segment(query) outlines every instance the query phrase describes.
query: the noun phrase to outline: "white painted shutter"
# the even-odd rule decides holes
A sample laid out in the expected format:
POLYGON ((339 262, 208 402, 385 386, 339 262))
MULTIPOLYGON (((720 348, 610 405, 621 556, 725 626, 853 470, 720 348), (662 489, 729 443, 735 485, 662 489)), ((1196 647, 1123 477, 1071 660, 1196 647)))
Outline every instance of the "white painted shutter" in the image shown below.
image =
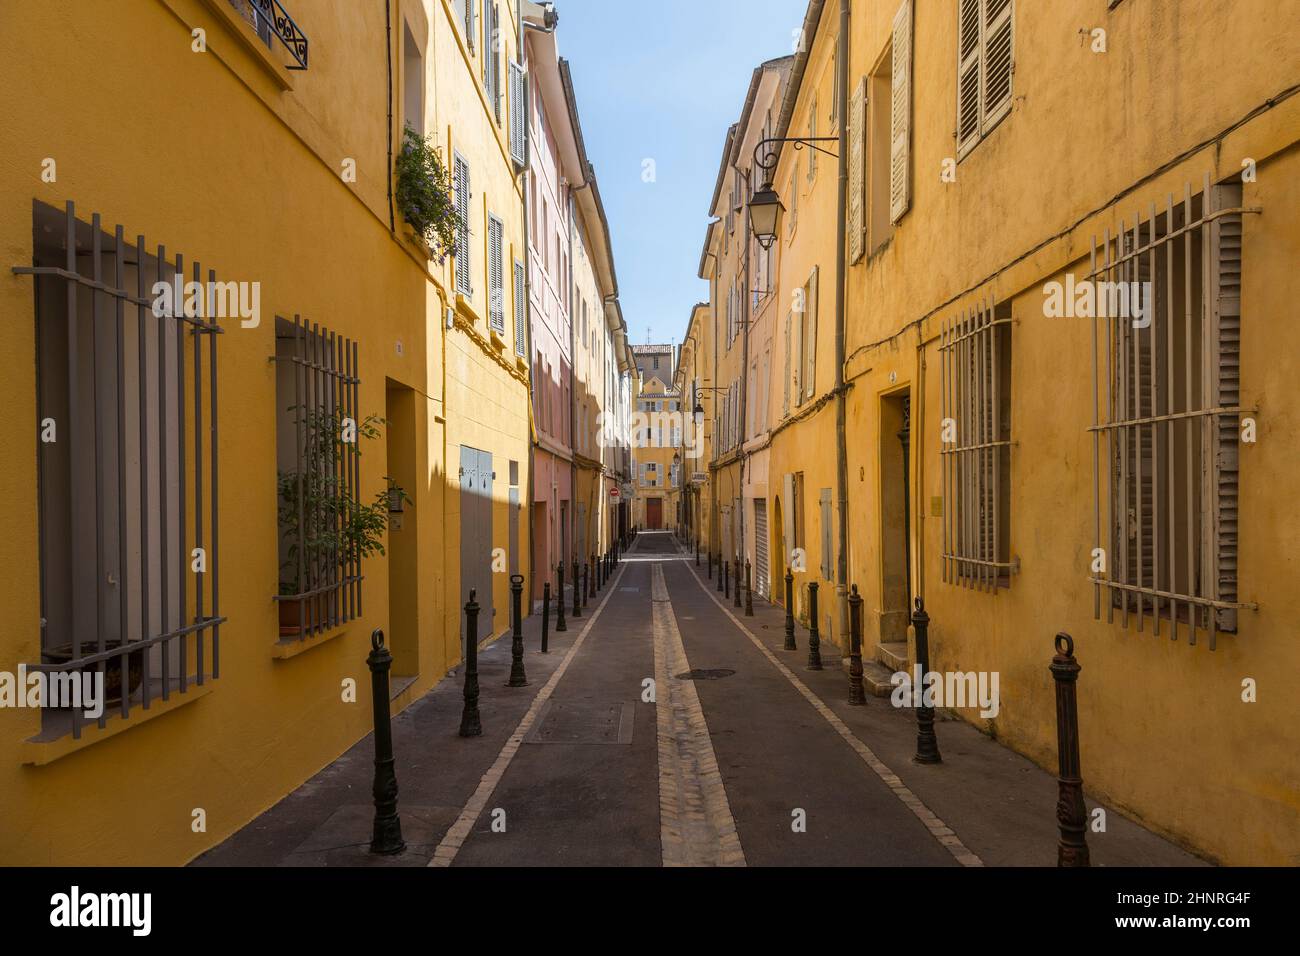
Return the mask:
POLYGON ((509 74, 508 105, 510 128, 509 144, 512 162, 521 167, 527 165, 528 101, 525 72, 520 64, 511 61, 509 65, 509 74))
POLYGON ((502 95, 501 72, 502 52, 499 48, 500 14, 498 5, 494 3, 492 7, 492 38, 488 46, 488 54, 490 58, 491 86, 491 99, 494 116, 499 125, 501 122, 501 99, 502 95))
POLYGON ((489 319, 491 327, 499 333, 504 334, 503 243, 503 223, 494 216, 489 216, 489 319))
POLYGON ((909 175, 911 92, 912 28, 912 0, 904 0, 893 21, 891 99, 890 192, 890 223, 896 223, 908 209, 910 198, 909 175))
POLYGON ((957 98, 957 148, 959 157, 963 155, 978 141, 980 134, 981 97, 980 93, 981 73, 981 16, 982 0, 960 0, 959 15, 958 71, 957 98))
POLYGON ((467 0, 465 11, 465 30, 467 46, 472 54, 476 46, 475 37, 477 26, 477 15, 476 4, 477 0, 467 0))
POLYGON ((861 259, 865 251, 865 166, 864 157, 867 95, 865 76, 851 94, 849 106, 849 180, 848 203, 848 244, 850 265, 861 259))
POLYGON ((527 352, 526 331, 527 307, 527 297, 525 273, 525 268, 522 262, 517 259, 513 262, 514 290, 515 349, 518 356, 526 356, 527 352))
POLYGON ((815 393, 817 344, 819 266, 814 266, 806 287, 804 326, 805 332, 803 393, 805 401, 812 399, 815 393))
POLYGON ((471 200, 471 181, 469 164, 458 154, 454 158, 455 176, 455 202, 460 221, 455 250, 455 285, 457 291, 467 296, 472 295, 470 234, 469 227, 471 200))

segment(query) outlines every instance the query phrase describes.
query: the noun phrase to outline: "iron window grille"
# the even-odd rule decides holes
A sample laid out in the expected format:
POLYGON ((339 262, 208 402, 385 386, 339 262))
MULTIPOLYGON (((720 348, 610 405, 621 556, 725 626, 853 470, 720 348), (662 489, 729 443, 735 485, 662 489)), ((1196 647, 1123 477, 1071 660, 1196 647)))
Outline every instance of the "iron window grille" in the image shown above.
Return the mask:
POLYGON ((941 455, 944 498, 948 504, 943 521, 943 581, 990 592, 1006 586, 1016 566, 1009 554, 1011 414, 1010 393, 1012 319, 1008 303, 979 302, 942 327, 940 343, 941 371, 942 442, 941 455))
POLYGON ((297 638, 305 640, 358 618, 362 612, 361 561, 346 532, 349 509, 360 501, 360 447, 365 424, 358 419, 359 391, 357 343, 295 315, 292 321, 276 317, 277 423, 279 554, 283 582, 276 600, 293 608, 297 638), (350 423, 355 439, 346 438, 350 423))
POLYGON ((1100 620, 1104 593, 1108 623, 1119 609, 1124 628, 1133 614, 1140 633, 1148 614, 1157 637, 1163 615, 1174 641, 1185 623, 1189 644, 1196 644, 1198 630, 1207 631, 1211 650, 1216 647, 1218 632, 1236 632, 1239 609, 1258 606, 1238 601, 1238 543, 1239 439, 1242 414, 1240 384, 1242 213, 1260 211, 1242 208, 1241 184, 1212 186, 1208 173, 1197 196, 1187 184, 1180 203, 1170 194, 1162 211, 1152 205, 1092 243, 1089 280, 1100 283, 1093 326, 1094 481, 1095 547, 1105 558, 1105 572, 1093 574, 1096 618, 1100 620), (1146 312, 1115 307, 1135 291, 1140 295, 1146 312))
MULTIPOLYGON (((144 708, 219 676, 219 569, 218 556, 217 335, 223 331, 212 317, 216 273, 192 262, 192 281, 207 292, 168 306, 155 292, 155 283, 183 284, 187 266, 181 253, 169 259, 164 245, 149 253, 143 236, 128 244, 121 224, 105 233, 98 212, 86 223, 69 200, 62 212, 41 202, 33 202, 33 266, 12 268, 14 273, 34 275, 37 360, 39 557, 42 661, 28 668, 54 682, 101 679, 104 705, 96 723, 103 729, 112 706, 126 719, 135 703, 144 708)), ((86 707, 53 707, 43 707, 41 739, 80 738, 86 707)))
POLYGON ((288 14, 280 0, 230 0, 231 4, 252 27, 265 45, 271 49, 273 36, 286 48, 296 65, 286 65, 289 70, 307 70, 309 42, 307 37, 288 14))

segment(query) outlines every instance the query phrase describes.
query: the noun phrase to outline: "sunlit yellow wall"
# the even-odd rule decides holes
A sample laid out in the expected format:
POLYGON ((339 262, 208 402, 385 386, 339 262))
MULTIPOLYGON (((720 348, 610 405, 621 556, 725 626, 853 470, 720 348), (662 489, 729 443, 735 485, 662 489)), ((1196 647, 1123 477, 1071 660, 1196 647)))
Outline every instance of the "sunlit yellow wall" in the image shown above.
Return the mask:
MULTIPOLYGON (((492 453, 494 471, 492 529, 493 549, 509 549, 509 461, 519 462, 520 501, 526 504, 529 453, 528 408, 528 365, 514 350, 513 261, 527 259, 523 221, 521 182, 510 163, 506 61, 516 59, 515 5, 501 2, 502 87, 501 120, 497 122, 482 83, 483 40, 476 36, 472 53, 452 4, 443 0, 425 0, 435 37, 432 71, 434 115, 431 125, 448 155, 458 150, 471 165, 472 297, 454 296, 455 328, 446 332, 446 398, 447 402, 446 451, 450 480, 444 540, 449 592, 457 609, 468 600, 467 588, 460 583, 460 519, 458 481, 461 445, 492 453), (497 336, 488 327, 488 212, 504 223, 504 288, 505 336, 497 336)), ((494 636, 509 628, 509 572, 493 573, 494 636)), ((528 510, 519 513, 519 572, 528 575, 531 553, 528 535, 528 510)), ((454 613, 446 616, 448 654, 458 658, 459 622, 454 613)), ((451 258, 444 270, 444 289, 454 290, 451 258)), ((488 635, 487 621, 480 621, 480 635, 488 635)), ((491 562, 494 556, 485 553, 481 560, 491 562)))
MULTIPOLYGON (((910 208, 883 249, 848 270, 850 576, 866 598, 867 650, 876 643, 881 592, 880 447, 896 438, 881 426, 881 396, 908 387, 913 401, 913 567, 931 615, 932 668, 1000 672, 1001 713, 986 722, 971 708, 961 715, 1051 770, 1056 766, 1054 691, 1048 669, 1055 632, 1070 631, 1083 669, 1078 685, 1083 775, 1088 792, 1186 845, 1222 862, 1293 864, 1300 858, 1300 704, 1287 679, 1300 668, 1300 649, 1294 640, 1297 482, 1294 469, 1297 334, 1288 317, 1300 291, 1296 274, 1300 98, 1283 98, 1270 110, 1261 107, 1296 83, 1300 33, 1266 2, 1176 4, 1072 2, 1045 4, 1018 1, 1015 10, 1015 108, 957 167, 956 183, 940 182, 941 161, 954 155, 956 4, 915 3, 910 208), (1244 218, 1242 405, 1259 407, 1259 442, 1241 449, 1240 600, 1259 602, 1259 612, 1242 611, 1238 635, 1220 635, 1217 649, 1160 636, 1095 621, 1087 565, 1093 543, 1091 323, 1043 316, 1043 283, 1065 273, 1086 274, 1089 240, 1193 185, 1238 178, 1245 156, 1258 162, 1258 182, 1244 184, 1244 204, 1264 211, 1244 218), (983 295, 1012 304, 1011 552, 1021 570, 996 596, 941 582, 942 523, 931 502, 941 496, 938 325, 983 295), (1094 54, 1079 27, 1106 29, 1109 52, 1094 54), (1240 702, 1244 678, 1259 681, 1258 704, 1240 702)), ((884 50, 897 4, 853 6, 851 87, 884 50)), ((815 445, 802 442, 783 454, 808 456, 815 445)), ((833 238, 833 210, 822 232, 833 238)))
MULTIPOLYGON (((387 175, 388 118, 384 5, 293 0, 292 15, 311 41, 310 70, 289 73, 283 48, 259 52, 219 0, 154 0, 128 4, 14 4, 0 33, 0 72, 9 95, 6 148, 0 152, 0 251, 7 266, 31 263, 33 199, 58 207, 71 198, 84 219, 93 212, 216 270, 218 278, 261 282, 262 322, 252 330, 228 322, 219 343, 221 570, 221 678, 171 712, 134 713, 126 728, 104 740, 88 729, 79 744, 25 745, 40 725, 35 710, 0 709, 0 863, 181 864, 233 832, 337 756, 371 728, 367 658, 373 628, 385 628, 400 672, 418 677, 393 703, 396 710, 433 685, 458 658, 458 447, 461 442, 492 451, 497 465, 495 545, 506 547, 507 461, 520 461, 521 494, 527 471, 527 372, 514 358, 512 289, 507 275, 507 340, 501 348, 486 337, 486 276, 475 279, 475 300, 458 306, 459 327, 443 335, 450 267, 431 262, 400 221, 390 233, 387 175), (277 660, 275 449, 274 316, 297 313, 359 342, 361 414, 385 414, 387 385, 409 390, 397 407, 412 444, 398 457, 415 477, 402 533, 417 537, 389 607, 389 557, 364 562, 364 615, 297 656, 277 660), (357 702, 343 703, 340 685, 348 677, 358 682, 357 702), (41 182, 41 162, 57 160, 57 182, 41 182), (193 29, 205 30, 206 52, 191 51, 193 29), (192 810, 206 812, 206 832, 192 832, 192 810), (346 159, 355 159, 356 183, 340 176, 346 159)), ((504 219, 508 264, 521 252, 521 205, 503 140, 473 90, 479 64, 465 64, 448 3, 406 0, 392 3, 394 145, 400 144, 403 18, 427 47, 426 127, 447 160, 449 141, 474 160, 475 266, 486 268, 486 207, 504 219)), ((0 476, 7 532, 0 544, 0 670, 39 660, 36 471, 33 443, 20 442, 0 476)), ((9 276, 0 286, 0 346, 12 359, 3 389, 12 420, 24 429, 37 422, 32 278, 9 276)), ((385 487, 387 438, 362 449, 361 492, 366 499, 385 487)), ((513 5, 502 4, 504 43, 514 49, 513 5)), ((497 575, 496 605, 506 608, 507 576, 497 575)), ((527 570, 527 521, 520 520, 521 565, 527 570)))
MULTIPOLYGON (((837 169, 833 157, 785 146, 772 178, 786 210, 778 226, 776 265, 777 286, 772 344, 772 435, 767 474, 769 505, 769 550, 775 593, 783 596, 785 570, 788 566, 794 575, 795 613, 806 623, 810 609, 808 584, 818 583, 818 620, 821 639, 844 645, 837 627, 833 554, 828 561, 823 553, 823 525, 819 501, 822 488, 831 488, 834 502, 836 481, 834 388, 835 276, 837 169), (816 368, 813 397, 798 401, 791 368, 787 373, 787 347, 792 351, 791 364, 799 363, 798 315, 791 322, 791 342, 787 345, 786 324, 796 302, 795 293, 808 282, 815 267, 819 273, 815 314, 812 301, 806 304, 808 316, 816 315, 816 368), (787 536, 794 504, 786 498, 786 475, 803 473, 803 500, 797 520, 804 530, 794 541, 787 536), (810 180, 809 167, 815 154, 815 173, 810 180), (791 376, 787 400, 786 374, 791 376), (793 555, 797 543, 804 554, 793 555)), ((838 22, 834 5, 828 3, 808 51, 808 63, 789 124, 788 137, 832 136, 827 115, 834 85, 832 68, 838 22)), ((835 143, 819 143, 834 152, 835 143)))

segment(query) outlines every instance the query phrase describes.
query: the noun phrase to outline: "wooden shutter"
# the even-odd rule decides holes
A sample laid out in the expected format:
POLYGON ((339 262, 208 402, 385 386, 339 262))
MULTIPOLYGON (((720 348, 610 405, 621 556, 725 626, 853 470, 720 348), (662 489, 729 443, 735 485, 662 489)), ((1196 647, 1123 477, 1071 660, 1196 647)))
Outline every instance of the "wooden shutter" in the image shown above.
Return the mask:
MULTIPOLYGON (((1241 272, 1242 268, 1242 218, 1240 213, 1220 216, 1210 222, 1210 363, 1213 403, 1217 407, 1240 407, 1241 272)), ((1208 422, 1213 430, 1208 494, 1213 508, 1212 539, 1204 550, 1211 565, 1207 577, 1214 588, 1214 596, 1223 601, 1237 602, 1238 518, 1240 415, 1213 415, 1208 422)), ((1242 206, 1242 187, 1237 184, 1211 188, 1211 211, 1242 206)), ((1217 609, 1218 628, 1236 631, 1236 609, 1217 609)))
POLYGON ((492 39, 488 46, 488 54, 490 58, 491 88, 491 99, 494 116, 499 125, 501 121, 501 72, 502 50, 498 48, 498 42, 497 38, 500 30, 500 20, 499 5, 493 3, 492 8, 492 39))
POLYGON ((476 0, 466 0, 465 13, 465 32, 467 45, 470 52, 473 53, 476 45, 475 40, 475 36, 477 25, 477 21, 476 0))
POLYGON ((489 320, 491 328, 504 335, 503 242, 503 224, 496 216, 489 216, 488 228, 489 250, 489 320))
POLYGON ((864 76, 854 90, 850 99, 848 136, 849 140, 848 240, 849 261, 852 265, 861 259, 865 251, 865 174, 864 151, 866 123, 866 80, 864 76))
POLYGON ((981 33, 982 100, 981 135, 989 132, 996 123, 1010 111, 1012 100, 1013 48, 1013 0, 984 0, 985 13, 981 33))
MULTIPOLYGON (((816 139, 818 135, 817 118, 817 111, 818 105, 815 95, 810 105, 810 110, 808 132, 809 139, 816 139)), ((816 178, 817 152, 815 147, 809 147, 809 156, 808 171, 807 178, 810 183, 816 178)))
POLYGON ((804 326, 805 335, 803 352, 804 360, 803 394, 805 401, 811 400, 815 393, 817 346, 819 266, 814 266, 806 286, 804 326))
POLYGON ((957 108, 957 145, 959 157, 965 154, 980 138, 981 98, 980 94, 982 45, 981 40, 981 0, 960 0, 959 13, 957 108))
POLYGON ((893 21, 892 42, 890 179, 890 223, 896 223, 908 209, 910 199, 909 166, 910 116, 911 112, 912 0, 904 0, 893 21))
POLYGON ((527 165, 528 105, 526 75, 521 65, 511 60, 509 64, 508 89, 508 107, 510 126, 509 146, 512 162, 521 167, 527 165))
POLYGON ((527 352, 526 331, 527 307, 527 296, 525 274, 525 268, 522 262, 517 259, 513 262, 514 294, 515 349, 518 356, 525 356, 527 352))
POLYGON ((789 415, 791 389, 792 329, 793 313, 788 311, 785 322, 785 347, 783 413, 783 417, 789 415))
POLYGON ((471 200, 471 182, 469 165, 462 156, 456 154, 454 159, 455 177, 454 185, 456 206, 460 221, 455 250, 455 286, 457 291, 467 296, 472 295, 470 234, 469 227, 471 200))

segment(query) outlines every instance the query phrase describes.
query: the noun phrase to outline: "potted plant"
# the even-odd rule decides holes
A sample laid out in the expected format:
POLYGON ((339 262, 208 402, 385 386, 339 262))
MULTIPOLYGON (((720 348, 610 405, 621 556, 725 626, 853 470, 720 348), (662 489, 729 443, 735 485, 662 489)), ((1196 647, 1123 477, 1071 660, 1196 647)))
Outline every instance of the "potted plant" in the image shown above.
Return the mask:
POLYGON ((345 578, 359 560, 384 552, 383 535, 387 527, 391 498, 388 479, 369 504, 352 497, 345 475, 360 465, 356 460, 349 467, 347 458, 359 459, 361 441, 378 438, 385 420, 373 414, 352 425, 339 410, 298 408, 304 437, 300 470, 280 471, 278 477, 278 516, 284 559, 281 566, 279 613, 281 637, 300 635, 303 625, 303 605, 310 601, 319 609, 322 596, 298 597, 345 578))
POLYGON ((420 136, 409 124, 405 127, 402 147, 396 159, 396 203, 404 219, 427 247, 430 255, 440 263, 454 250, 457 237, 465 225, 456 207, 451 175, 427 137, 420 136))

